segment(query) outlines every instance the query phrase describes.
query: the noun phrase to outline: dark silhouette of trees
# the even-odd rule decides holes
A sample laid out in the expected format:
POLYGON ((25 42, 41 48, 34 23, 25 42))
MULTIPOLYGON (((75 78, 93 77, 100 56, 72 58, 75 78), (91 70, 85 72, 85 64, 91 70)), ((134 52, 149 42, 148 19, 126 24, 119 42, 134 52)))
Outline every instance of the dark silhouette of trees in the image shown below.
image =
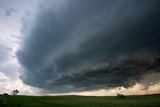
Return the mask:
POLYGON ((16 89, 17 90, 13 90, 11 94, 16 95, 20 92, 16 89))
POLYGON ((122 94, 117 94, 117 98, 121 99, 125 99, 125 96, 122 94))

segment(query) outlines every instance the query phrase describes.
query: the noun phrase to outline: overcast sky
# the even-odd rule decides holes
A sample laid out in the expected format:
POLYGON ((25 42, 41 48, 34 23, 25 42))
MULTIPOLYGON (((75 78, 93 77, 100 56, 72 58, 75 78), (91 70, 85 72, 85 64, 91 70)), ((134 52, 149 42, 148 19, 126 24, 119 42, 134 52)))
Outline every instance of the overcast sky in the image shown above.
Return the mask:
POLYGON ((66 94, 89 95, 116 95, 117 93, 130 94, 145 94, 160 93, 160 20, 160 1, 156 0, 0 0, 0 93, 6 92, 10 93, 14 89, 20 90, 20 94, 33 95, 49 95, 66 94))

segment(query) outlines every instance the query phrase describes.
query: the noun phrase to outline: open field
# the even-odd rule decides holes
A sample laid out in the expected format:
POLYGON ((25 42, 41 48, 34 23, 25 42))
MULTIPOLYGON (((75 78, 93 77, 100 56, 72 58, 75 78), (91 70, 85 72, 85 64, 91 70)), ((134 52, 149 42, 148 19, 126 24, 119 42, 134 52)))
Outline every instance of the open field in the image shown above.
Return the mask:
POLYGON ((160 107, 160 94, 157 94, 155 95, 134 96, 128 96, 124 99, 120 99, 116 97, 110 96, 102 97, 84 96, 8 96, 8 98, 4 98, 3 101, 0 102, 0 107, 160 107))

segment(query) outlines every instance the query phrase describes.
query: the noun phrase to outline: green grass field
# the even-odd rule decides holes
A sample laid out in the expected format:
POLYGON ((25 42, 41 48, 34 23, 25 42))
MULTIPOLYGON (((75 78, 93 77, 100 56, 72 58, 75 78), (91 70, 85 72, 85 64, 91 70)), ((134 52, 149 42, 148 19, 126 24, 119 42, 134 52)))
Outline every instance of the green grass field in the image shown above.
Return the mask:
POLYGON ((100 97, 84 96, 8 96, 8 98, 4 98, 3 101, 0 102, 0 107, 160 107, 160 94, 156 94, 158 95, 153 95, 135 96, 128 96, 124 99, 120 99, 116 97, 112 97, 108 96, 104 97, 100 97))

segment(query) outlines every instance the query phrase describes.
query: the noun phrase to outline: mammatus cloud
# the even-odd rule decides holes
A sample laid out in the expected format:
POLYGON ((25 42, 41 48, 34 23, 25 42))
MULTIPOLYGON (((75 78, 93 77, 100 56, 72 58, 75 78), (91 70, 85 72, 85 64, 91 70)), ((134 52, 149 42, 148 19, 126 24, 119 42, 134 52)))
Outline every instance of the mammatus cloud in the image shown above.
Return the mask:
MULTIPOLYGON (((144 75, 155 73, 159 73, 160 69, 160 29, 160 1, 142 0, 129 1, 113 0, 87 0, 83 1, 77 0, 58 0, 52 1, 48 0, 40 4, 39 12, 36 17, 33 24, 25 25, 23 29, 24 33, 23 44, 17 53, 18 59, 24 69, 24 71, 21 78, 25 84, 36 87, 48 90, 50 92, 68 92, 100 89, 107 87, 118 87, 122 86, 128 88, 140 82, 144 77, 144 75), (49 2, 50 6, 44 5, 49 2)), ((156 79, 152 84, 156 84, 159 80, 156 79)), ((147 81, 149 87, 151 81, 147 81)))

